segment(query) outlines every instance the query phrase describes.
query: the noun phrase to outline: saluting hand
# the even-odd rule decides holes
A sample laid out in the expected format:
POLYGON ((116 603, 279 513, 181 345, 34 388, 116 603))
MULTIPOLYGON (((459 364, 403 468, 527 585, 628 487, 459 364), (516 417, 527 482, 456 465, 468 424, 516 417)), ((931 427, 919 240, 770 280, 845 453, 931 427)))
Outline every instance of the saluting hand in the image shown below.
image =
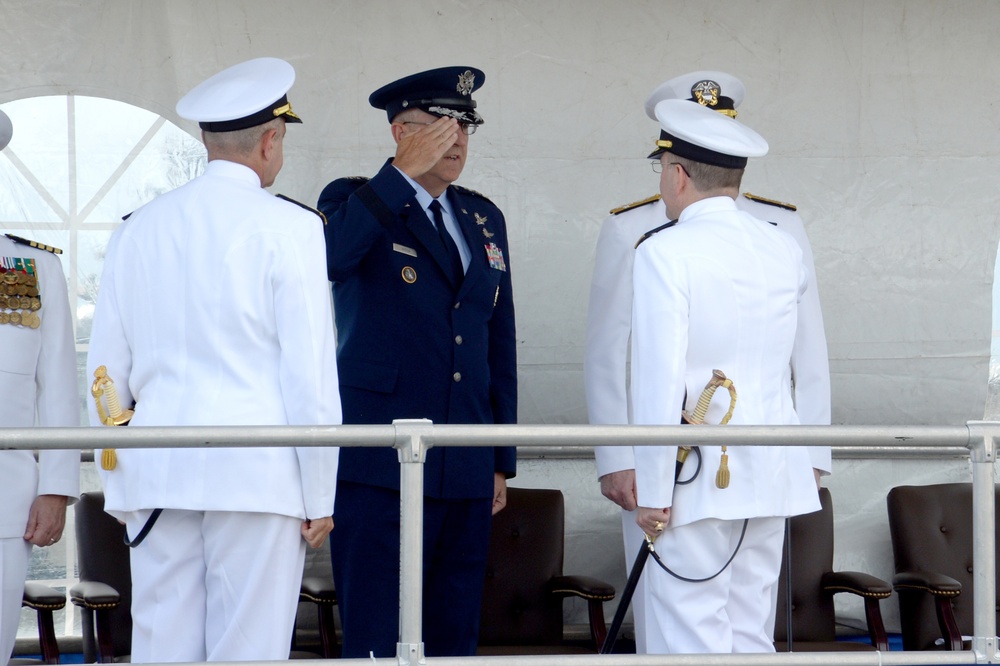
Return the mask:
POLYGON ((334 527, 334 522, 332 517, 324 517, 326 518, 308 520, 304 521, 302 525, 301 532, 302 536, 313 549, 320 548, 334 527))
POLYGON ((441 117, 428 125, 414 124, 402 124, 405 129, 398 141, 396 154, 392 164, 414 179, 418 178, 433 168, 458 139, 459 123, 453 118, 441 117))

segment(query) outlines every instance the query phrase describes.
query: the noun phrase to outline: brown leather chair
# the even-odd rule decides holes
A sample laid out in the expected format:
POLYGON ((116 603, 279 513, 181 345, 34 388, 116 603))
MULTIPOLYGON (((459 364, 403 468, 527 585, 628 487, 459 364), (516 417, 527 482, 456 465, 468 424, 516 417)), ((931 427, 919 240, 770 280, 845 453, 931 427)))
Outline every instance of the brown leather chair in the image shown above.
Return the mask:
POLYGON ((614 598, 616 590, 610 585, 588 576, 563 576, 564 535, 564 499, 560 490, 508 488, 506 509, 494 516, 481 612, 479 655, 582 653, 596 653, 606 637, 603 603, 614 598), (563 639, 563 598, 574 596, 587 600, 592 644, 580 646, 568 645, 563 639))
MULTIPOLYGON (((104 511, 104 493, 99 491, 82 494, 75 506, 77 546, 80 582, 70 588, 70 601, 82 609, 82 624, 84 660, 90 662, 127 661, 131 646, 131 579, 128 547, 124 544, 125 528, 104 511)), ((319 629, 323 658, 330 658, 340 655, 333 620, 332 606, 336 604, 336 596, 331 578, 304 578, 299 601, 309 601, 317 606, 320 620, 319 629)), ((302 657, 315 658, 315 654, 295 654, 302 657)))
MULTIPOLYGON (((972 486, 968 482, 920 486, 902 486, 891 489, 887 497, 888 517, 895 569, 893 584, 899 599, 902 640, 904 650, 964 650, 962 635, 972 635, 974 630, 973 607, 973 535, 972 486)), ((995 491, 995 501, 1000 502, 1000 491, 995 491)), ((994 537, 1000 536, 1000 530, 995 530, 994 537)), ((1000 608, 1000 594, 995 607, 1000 608)))
POLYGON ((47 585, 32 581, 25 582, 21 607, 35 610, 39 637, 39 651, 42 657, 42 661, 32 659, 12 658, 9 662, 11 666, 21 666, 27 664, 60 664, 60 653, 54 627, 54 613, 64 608, 66 603, 66 595, 47 585))
POLYGON ((787 557, 783 557, 779 586, 775 628, 775 647, 778 652, 791 651, 827 651, 888 650, 888 638, 882 620, 879 601, 892 595, 889 583, 868 574, 857 572, 833 572, 834 535, 832 499, 828 489, 822 487, 820 491, 821 507, 819 511, 790 518, 791 568, 792 585, 791 604, 792 641, 788 641, 787 557), (836 640, 836 623, 833 596, 843 592, 854 594, 864 599, 870 644, 836 640))

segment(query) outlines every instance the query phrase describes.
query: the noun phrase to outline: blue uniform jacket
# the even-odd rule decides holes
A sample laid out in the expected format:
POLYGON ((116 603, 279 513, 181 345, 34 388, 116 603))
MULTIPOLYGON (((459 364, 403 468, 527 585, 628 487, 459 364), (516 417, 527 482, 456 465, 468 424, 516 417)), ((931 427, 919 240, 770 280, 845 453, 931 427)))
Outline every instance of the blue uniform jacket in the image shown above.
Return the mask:
MULTIPOLYGON (((326 237, 329 277, 332 282, 338 335, 338 367, 345 424, 384 424, 400 418, 429 418, 435 423, 487 424, 515 424, 517 400, 515 326, 506 226, 501 210, 480 194, 451 185, 446 192, 471 253, 471 261, 462 284, 454 284, 445 269, 449 262, 432 223, 415 199, 415 191, 389 161, 373 179, 351 178, 334 180, 323 190, 317 207, 327 216, 326 237)), ((515 475, 514 448, 452 448, 430 449, 425 466, 425 495, 439 499, 492 497, 494 472, 515 475)), ((341 450, 339 480, 399 489, 399 464, 396 450, 345 447, 341 450)))

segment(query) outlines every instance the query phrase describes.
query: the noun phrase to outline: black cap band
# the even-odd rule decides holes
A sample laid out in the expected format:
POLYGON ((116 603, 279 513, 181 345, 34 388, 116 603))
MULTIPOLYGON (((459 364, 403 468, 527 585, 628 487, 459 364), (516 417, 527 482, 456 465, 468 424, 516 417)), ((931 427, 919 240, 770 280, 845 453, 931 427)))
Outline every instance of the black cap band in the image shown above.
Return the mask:
POLYGON ((669 146, 662 145, 658 142, 656 150, 648 156, 651 160, 657 158, 666 152, 697 162, 732 169, 740 169, 745 168, 748 162, 748 158, 729 155, 696 145, 674 136, 661 129, 659 142, 669 143, 669 146))
POLYGON ((232 120, 213 122, 200 122, 199 126, 202 130, 210 132, 230 132, 245 129, 266 123, 278 117, 284 117, 286 122, 301 123, 301 119, 291 111, 291 107, 287 100, 287 95, 283 95, 280 99, 267 107, 248 116, 232 120), (282 107, 288 107, 282 112, 282 107))

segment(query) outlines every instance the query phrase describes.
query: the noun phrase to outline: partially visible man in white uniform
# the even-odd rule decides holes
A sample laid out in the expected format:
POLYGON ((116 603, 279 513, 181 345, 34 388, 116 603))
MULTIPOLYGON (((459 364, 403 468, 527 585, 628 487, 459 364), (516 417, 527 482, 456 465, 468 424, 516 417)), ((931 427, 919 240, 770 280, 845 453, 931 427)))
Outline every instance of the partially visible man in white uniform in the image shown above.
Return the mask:
MULTIPOLYGON (((199 122, 209 159, 204 175, 136 210, 114 233, 109 243, 92 332, 87 373, 105 365, 124 407, 136 402, 129 427, 203 425, 328 425, 341 423, 333 325, 321 217, 315 212, 267 193, 282 165, 285 124, 299 122, 285 96, 296 78, 291 64, 274 58, 258 58, 226 69, 193 89, 176 105, 179 116, 199 122)), ((115 469, 102 470, 108 512, 124 521, 134 542, 157 508, 163 511, 131 553, 133 588, 132 662, 284 660, 288 655, 307 543, 318 548, 331 531, 338 453, 334 447, 118 450, 115 469)), ((91 423, 101 423, 92 407, 91 423)))
MULTIPOLYGON (((55 248, 0 233, 0 397, 0 427, 67 427, 79 425, 75 349, 65 276, 55 248)), ((59 541, 63 532, 67 504, 75 501, 79 493, 79 451, 40 450, 37 464, 31 450, 0 451, 0 572, 0 666, 6 666, 13 650, 20 616, 21 603, 32 545, 47 547, 59 541)), ((7 146, 13 134, 9 117, 0 110, 0 151, 7 146)))
MULTIPOLYGON (((588 312, 585 375, 589 422, 593 424, 632 424, 627 382, 632 299, 632 270, 635 247, 642 235, 668 222, 664 205, 659 194, 613 210, 602 226, 597 244, 588 312)), ((738 208, 791 234, 797 241, 812 280, 799 306, 798 323, 791 362, 794 397, 801 424, 829 426, 831 409, 828 353, 811 248, 801 219, 794 206, 746 193, 735 199, 738 208)), ((745 96, 745 88, 740 79, 719 71, 695 71, 671 79, 658 86, 645 101, 646 114, 655 121, 654 106, 663 99, 686 99, 734 118, 745 96)), ((635 522, 635 461, 632 447, 624 446, 595 447, 595 458, 603 495, 621 507, 627 567, 631 566, 644 537, 635 522)), ((639 584, 632 599, 637 653, 645 653, 643 585, 639 584)), ((830 447, 813 447, 809 449, 817 474, 829 474, 832 469, 830 447)))
MULTIPOLYGON (((798 305, 810 282, 800 247, 790 235, 741 211, 735 205, 747 158, 767 154, 767 142, 756 133, 733 119, 684 100, 659 101, 654 110, 662 130, 652 157, 662 168, 660 191, 671 223, 639 245, 635 253, 631 382, 635 424, 667 425, 680 423, 683 410, 693 411, 714 369, 721 370, 736 386, 739 397, 734 410, 720 394, 708 407, 706 423, 719 423, 729 408, 734 424, 784 425, 799 424, 790 387, 790 362, 795 339, 798 305)), ((646 572, 646 648, 649 653, 773 652, 768 623, 780 566, 784 518, 819 509, 812 462, 806 448, 773 446, 739 447, 726 453, 719 447, 700 446, 700 455, 689 455, 680 475, 688 484, 674 484, 677 446, 635 447, 637 522, 644 532, 657 538, 657 554, 677 575, 653 565, 646 572)))

